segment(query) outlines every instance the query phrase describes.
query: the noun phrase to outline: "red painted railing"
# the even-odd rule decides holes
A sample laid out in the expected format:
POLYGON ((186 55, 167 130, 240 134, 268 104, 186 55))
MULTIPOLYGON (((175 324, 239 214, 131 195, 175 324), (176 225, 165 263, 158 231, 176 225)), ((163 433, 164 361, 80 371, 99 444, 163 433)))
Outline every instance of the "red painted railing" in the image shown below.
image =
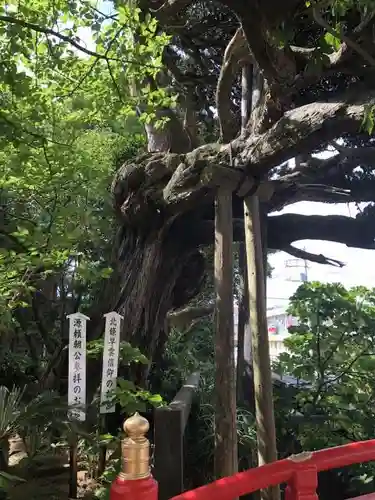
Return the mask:
POLYGON ((317 486, 317 472, 342 467, 358 463, 375 460, 375 440, 368 441, 359 442, 313 452, 306 452, 269 464, 230 476, 174 497, 170 500, 231 500, 252 492, 282 483, 287 483, 286 500, 317 500, 316 490, 317 486))
MULTIPOLYGON (((230 476, 216 481, 212 483, 176 496, 172 500, 232 500, 249 493, 287 482, 285 500, 318 500, 317 494, 318 472, 342 467, 358 463, 375 460, 375 439, 312 452, 306 452, 269 464, 230 476)), ((123 471, 113 483, 110 494, 110 500, 158 500, 158 485, 151 475, 149 469, 149 443, 145 436, 149 423, 142 417, 137 414, 127 420, 124 427, 130 436, 123 441, 123 471)))

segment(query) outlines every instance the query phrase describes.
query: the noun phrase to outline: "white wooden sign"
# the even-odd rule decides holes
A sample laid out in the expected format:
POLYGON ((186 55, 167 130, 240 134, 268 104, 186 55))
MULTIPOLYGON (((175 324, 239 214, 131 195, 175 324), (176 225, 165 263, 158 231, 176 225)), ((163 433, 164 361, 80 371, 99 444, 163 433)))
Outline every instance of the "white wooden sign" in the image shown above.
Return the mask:
POLYGON ((103 362, 102 379, 100 405, 100 413, 113 413, 115 410, 115 406, 111 400, 111 392, 116 388, 118 369, 120 335, 121 320, 124 318, 115 311, 105 314, 105 332, 104 341, 103 362))
POLYGON ((69 320, 69 358, 68 381, 68 392, 69 418, 75 420, 84 421, 86 417, 85 407, 86 403, 86 323, 90 318, 78 312, 67 316, 69 320))

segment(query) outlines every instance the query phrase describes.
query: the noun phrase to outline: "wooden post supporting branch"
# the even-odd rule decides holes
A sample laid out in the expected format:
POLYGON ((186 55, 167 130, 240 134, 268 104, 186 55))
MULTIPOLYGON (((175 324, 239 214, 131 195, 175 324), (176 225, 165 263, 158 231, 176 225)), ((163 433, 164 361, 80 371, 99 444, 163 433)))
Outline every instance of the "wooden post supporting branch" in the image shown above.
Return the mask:
POLYGON ((248 388, 245 388, 243 384, 244 383, 245 363, 249 363, 248 356, 245 356, 245 348, 247 353, 248 353, 252 345, 249 346, 250 341, 248 333, 249 331, 249 313, 248 286, 246 260, 246 253, 245 242, 239 243, 238 272, 239 276, 238 297, 237 346, 236 389, 237 389, 237 401, 241 403, 248 398, 248 388))
MULTIPOLYGON (((253 370, 257 434, 258 452, 258 461, 260 466, 277 460, 277 453, 272 388, 272 376, 270 362, 266 307, 265 278, 259 207, 259 198, 254 195, 245 200, 244 207, 245 236, 248 274, 250 323, 252 338, 252 348, 253 370)), ((278 486, 261 492, 261 499, 266 500, 278 500, 280 495, 278 486)))
MULTIPOLYGON (((249 304, 254 390, 256 425, 257 423, 258 464, 262 465, 277 460, 276 436, 274 419, 272 375, 270 363, 268 333, 266 309, 266 281, 265 266, 267 249, 263 248, 262 241, 266 235, 261 233, 262 224, 260 219, 259 202, 258 196, 254 195, 244 200, 244 214, 245 236, 247 268, 248 272, 249 304)), ((251 85, 248 80, 242 82, 247 89, 247 99, 249 99, 249 85, 252 89, 251 104, 251 109, 255 110, 260 103, 264 89, 264 81, 258 67, 254 64, 251 85)), ((261 492, 261 499, 266 500, 278 500, 280 496, 279 487, 261 492)), ((249 125, 253 133, 256 128, 256 117, 252 115, 249 125)), ((242 93, 246 93, 244 88, 242 93)))
POLYGON ((70 436, 69 449, 69 499, 77 499, 78 481, 78 439, 77 435, 73 434, 70 436))
MULTIPOLYGON (((102 443, 99 447, 98 469, 97 470, 97 478, 101 477, 105 470, 106 465, 107 447, 105 443, 102 443)), ((106 415, 104 414, 105 415, 101 415, 100 419, 99 434, 99 440, 100 438, 100 434, 105 434, 107 430, 106 419, 106 415)))
POLYGON ((236 403, 236 393, 234 355, 233 285, 233 248, 232 193, 222 188, 217 193, 215 209, 215 275, 216 297, 216 326, 215 349, 215 391, 216 395, 215 408, 215 452, 214 461, 216 478, 229 476, 238 471, 237 456, 236 403))
MULTIPOLYGON (((239 276, 238 299, 237 345, 237 400, 242 402, 245 398, 245 388, 243 384, 245 369, 245 364, 250 363, 251 341, 249 333, 249 312, 248 283, 246 261, 246 247, 244 242, 239 242, 238 270, 239 276)), ((248 127, 252 109, 253 71, 253 64, 247 64, 242 67, 241 90, 241 134, 245 135, 248 127)))

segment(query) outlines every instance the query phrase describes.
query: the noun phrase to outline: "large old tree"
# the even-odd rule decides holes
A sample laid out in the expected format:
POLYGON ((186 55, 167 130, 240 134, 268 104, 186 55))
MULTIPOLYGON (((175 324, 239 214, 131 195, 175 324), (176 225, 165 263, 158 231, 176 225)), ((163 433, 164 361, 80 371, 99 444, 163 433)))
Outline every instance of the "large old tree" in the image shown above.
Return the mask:
MULTIPOLYGON (((372 170, 372 108, 375 101, 374 82, 373 12, 364 6, 362 11, 355 5, 332 5, 291 0, 287 2, 246 2, 240 1, 204 2, 170 0, 166 2, 139 2, 143 13, 150 13, 157 18, 160 27, 173 37, 164 52, 164 72, 146 84, 155 86, 163 84, 178 90, 180 107, 176 110, 158 109, 159 116, 168 116, 169 120, 162 130, 148 126, 149 153, 123 165, 116 174, 112 187, 115 207, 121 227, 118 234, 117 294, 112 304, 127 318, 125 334, 138 337, 150 357, 165 339, 164 325, 167 312, 186 304, 199 290, 204 274, 204 260, 200 248, 213 243, 214 225, 213 200, 219 186, 229 186, 233 192, 234 236, 237 241, 243 240, 242 198, 256 192, 268 219, 267 244, 269 249, 285 251, 298 256, 301 251, 293 248, 293 242, 304 239, 330 240, 362 248, 373 248, 375 234, 370 212, 354 219, 338 216, 271 215, 287 205, 302 200, 331 202, 372 201, 374 197, 372 170), (265 81, 260 102, 248 127, 240 135, 240 72, 243 64, 259 65, 265 81), (210 131, 212 139, 208 140, 207 123, 212 124, 217 109, 219 126, 210 131), (312 154, 332 149, 333 157, 320 159, 312 154), (286 161, 297 157, 295 167, 289 167, 286 161)), ((323 256, 305 255, 316 262, 340 264, 323 256)))
MULTIPOLYGON (((117 169, 112 186, 112 197, 117 219, 116 237, 112 247, 113 273, 89 310, 91 338, 102 334, 102 313, 115 309, 125 316, 123 337, 141 347, 150 359, 158 359, 166 339, 166 313, 184 307, 200 290, 205 274, 204 246, 214 243, 214 199, 219 186, 233 191, 234 240, 243 241, 243 197, 257 193, 267 225, 267 248, 301 255, 292 243, 304 239, 329 240, 360 248, 374 248, 375 229, 371 206, 355 218, 334 216, 272 215, 278 210, 299 200, 331 202, 375 202, 372 129, 375 98, 375 59, 373 2, 348 0, 307 2, 300 0, 225 1, 177 0, 90 2, 27 0, 3 2, 0 17, 0 42, 4 59, 0 74, 3 107, 0 116, 0 138, 18 149, 20 143, 39 148, 38 164, 44 161, 47 174, 52 152, 60 148, 52 166, 57 169, 66 159, 65 149, 74 124, 74 135, 99 126, 110 127, 135 107, 145 126, 149 151, 117 169), (258 66, 264 79, 259 102, 250 121, 241 133, 241 71, 243 66, 258 66), (93 46, 80 39, 80 28, 92 30, 93 46), (70 109, 66 124, 55 131, 56 118, 70 109), (314 154, 330 148, 332 157, 323 160, 314 154)), ((341 265, 328 257, 304 255, 318 262, 341 265)), ((79 301, 69 305, 69 312, 80 305, 79 301)))

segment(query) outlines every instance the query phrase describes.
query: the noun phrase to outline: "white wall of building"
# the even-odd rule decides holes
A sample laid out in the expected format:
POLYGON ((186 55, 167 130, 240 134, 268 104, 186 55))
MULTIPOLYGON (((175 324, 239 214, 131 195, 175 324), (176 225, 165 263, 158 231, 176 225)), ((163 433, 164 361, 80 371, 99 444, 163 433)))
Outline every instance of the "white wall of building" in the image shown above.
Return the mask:
MULTIPOLYGON (((296 319, 286 313, 286 308, 280 307, 274 307, 267 311, 268 331, 270 353, 270 357, 273 362, 281 353, 286 351, 284 343, 285 339, 289 337, 288 327, 296 324, 296 319)), ((245 330, 245 359, 247 362, 251 362, 251 345, 250 332, 245 330)), ((237 359, 238 320, 238 307, 235 303, 234 308, 234 324, 235 346, 235 355, 237 359)))

